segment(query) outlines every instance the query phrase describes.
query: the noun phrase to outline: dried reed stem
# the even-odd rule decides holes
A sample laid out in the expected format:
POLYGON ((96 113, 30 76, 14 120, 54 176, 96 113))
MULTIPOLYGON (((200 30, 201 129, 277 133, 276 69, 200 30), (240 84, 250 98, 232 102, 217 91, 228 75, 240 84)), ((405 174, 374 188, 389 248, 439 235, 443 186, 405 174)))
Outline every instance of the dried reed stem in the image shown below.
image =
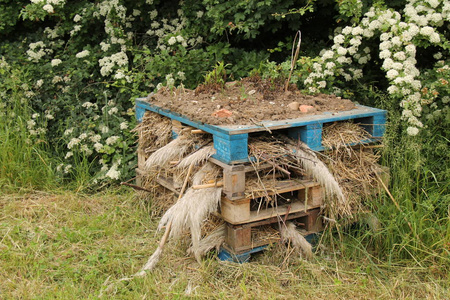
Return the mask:
MULTIPOLYGON (((146 271, 151 270, 154 268, 159 261, 161 255, 163 250, 163 248, 171 232, 172 221, 171 221, 166 225, 166 230, 156 250, 148 260, 147 262, 141 270, 141 271, 136 274, 136 276, 144 276, 146 271)), ((193 167, 193 163, 189 168, 188 173, 188 175, 187 175, 179 196, 177 203, 179 203, 185 189, 187 185, 188 180, 193 167)))

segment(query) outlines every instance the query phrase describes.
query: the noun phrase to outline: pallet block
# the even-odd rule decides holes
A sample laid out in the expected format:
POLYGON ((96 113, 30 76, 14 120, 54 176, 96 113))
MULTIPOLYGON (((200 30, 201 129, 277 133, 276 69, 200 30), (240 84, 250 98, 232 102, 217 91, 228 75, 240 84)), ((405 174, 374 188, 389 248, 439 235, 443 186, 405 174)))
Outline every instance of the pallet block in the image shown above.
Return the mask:
POLYGON ((261 246, 266 246, 280 240, 278 238, 270 239, 266 239, 262 241, 252 241, 252 228, 258 227, 263 225, 272 224, 281 224, 285 220, 292 220, 299 225, 299 227, 310 233, 314 233, 323 230, 323 226, 319 216, 320 208, 319 208, 294 213, 290 213, 287 215, 281 215, 278 217, 273 217, 255 222, 237 225, 226 223, 226 229, 225 242, 223 247, 232 253, 239 254, 261 246))
POLYGON ((268 206, 257 204, 259 199, 245 198, 234 200, 229 200, 226 196, 222 197, 221 204, 220 214, 225 221, 231 224, 241 224, 269 219, 281 214, 301 212, 305 212, 312 208, 319 208, 322 204, 322 195, 320 185, 314 181, 304 180, 285 180, 277 182, 276 189, 272 191, 268 191, 268 195, 281 194, 289 194, 290 201, 283 203, 277 201, 277 205, 268 206))
POLYGON ((186 125, 202 130, 213 135, 214 148, 218 151, 213 157, 226 164, 235 164, 244 162, 248 162, 248 139, 250 134, 267 131, 286 130, 289 136, 295 139, 299 139, 306 144, 314 151, 320 151, 324 150, 322 143, 322 131, 324 124, 336 122, 340 122, 352 120, 366 129, 373 138, 368 140, 360 141, 360 143, 367 143, 377 141, 383 136, 385 130, 386 116, 387 111, 360 105, 357 105, 355 109, 347 111, 337 112, 327 112, 316 115, 308 115, 301 118, 277 121, 261 121, 259 125, 234 125, 222 126, 206 124, 195 120, 191 120, 187 117, 163 108, 154 105, 148 102, 146 98, 138 98, 136 101, 136 118, 139 123, 142 119, 145 111, 150 110, 186 125))

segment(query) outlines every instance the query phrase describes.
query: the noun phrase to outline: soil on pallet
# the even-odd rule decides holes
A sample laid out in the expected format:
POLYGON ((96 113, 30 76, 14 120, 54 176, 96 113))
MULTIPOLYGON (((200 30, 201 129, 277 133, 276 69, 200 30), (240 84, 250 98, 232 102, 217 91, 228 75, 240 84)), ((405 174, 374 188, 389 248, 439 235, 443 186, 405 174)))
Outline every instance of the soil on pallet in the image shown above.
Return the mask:
POLYGON ((283 82, 262 79, 256 76, 249 78, 245 78, 239 81, 228 82, 223 86, 211 84, 207 85, 201 85, 195 90, 181 88, 171 89, 164 87, 157 92, 149 95, 146 99, 152 104, 185 116, 191 120, 213 125, 253 125, 263 121, 274 121, 301 118, 306 115, 320 114, 324 112, 337 112, 350 110, 355 108, 355 104, 350 100, 326 94, 308 95, 303 94, 293 85, 289 86, 288 91, 285 91, 283 82), (306 112, 291 108, 296 106, 295 101, 306 112))

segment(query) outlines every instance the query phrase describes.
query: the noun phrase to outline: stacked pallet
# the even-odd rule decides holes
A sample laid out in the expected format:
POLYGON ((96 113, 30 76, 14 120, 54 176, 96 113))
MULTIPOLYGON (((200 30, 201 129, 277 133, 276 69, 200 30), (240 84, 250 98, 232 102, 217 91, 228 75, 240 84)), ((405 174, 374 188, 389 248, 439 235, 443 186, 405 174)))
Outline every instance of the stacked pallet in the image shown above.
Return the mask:
POLYGON ((280 237, 275 235, 271 238, 258 239, 255 232, 267 225, 283 226, 287 220, 294 221, 308 234, 320 232, 322 228, 322 224, 319 218, 319 212, 323 202, 323 197, 320 185, 311 178, 302 174, 279 177, 286 173, 280 172, 277 179, 269 179, 273 174, 266 175, 266 183, 261 190, 253 190, 247 185, 246 177, 253 177, 255 172, 263 173, 263 169, 273 169, 271 164, 262 164, 257 167, 249 163, 233 165, 226 164, 216 159, 211 159, 211 161, 223 168, 224 187, 220 210, 220 216, 226 223, 224 250, 229 254, 221 255, 237 256, 254 251, 274 242, 279 241, 280 237))
MULTIPOLYGON (((322 230, 320 211, 324 203, 324 191, 320 184, 311 176, 297 170, 282 169, 269 161, 255 164, 249 152, 249 139, 254 136, 263 132, 278 133, 303 142, 312 149, 317 151, 324 150, 322 142, 322 132, 324 125, 351 120, 361 126, 371 134, 372 140, 359 141, 364 143, 376 141, 384 134, 386 111, 360 106, 351 111, 329 114, 306 116, 301 119, 269 122, 261 122, 261 124, 224 126, 209 125, 190 120, 183 116, 155 106, 143 99, 136 99, 136 120, 141 121, 146 111, 154 112, 171 120, 174 137, 187 128, 201 134, 211 135, 216 152, 208 161, 221 169, 223 189, 218 215, 225 223, 225 241, 220 255, 222 259, 247 260, 251 253, 262 249, 269 244, 280 240, 279 234, 260 239, 257 234, 258 230, 272 226, 279 229, 288 221, 294 222, 305 234, 316 233, 322 230), (259 191, 250 185, 251 179, 256 177, 261 182, 266 181, 259 191)), ((160 175, 155 181, 176 194, 180 193, 180 184, 172 178, 160 175)), ((143 172, 147 154, 138 151, 138 178, 143 172)), ((218 185, 216 180, 213 185, 218 185)))

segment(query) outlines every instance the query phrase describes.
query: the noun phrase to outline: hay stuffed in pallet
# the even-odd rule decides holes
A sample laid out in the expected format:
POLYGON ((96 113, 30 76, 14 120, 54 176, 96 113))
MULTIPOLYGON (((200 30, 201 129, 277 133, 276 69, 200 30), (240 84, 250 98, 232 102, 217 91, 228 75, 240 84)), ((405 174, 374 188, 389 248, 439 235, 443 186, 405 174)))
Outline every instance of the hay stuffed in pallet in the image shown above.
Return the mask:
POLYGON ((164 146, 170 142, 172 135, 172 124, 170 119, 153 112, 147 111, 144 115, 142 121, 131 132, 137 132, 139 140, 138 147, 138 151, 141 150, 148 156, 149 155, 158 149, 164 146))
POLYGON ((380 156, 373 152, 373 148, 367 148, 360 142, 371 138, 370 134, 365 131, 360 125, 349 122, 340 122, 324 127, 323 134, 323 145, 329 149, 321 158, 338 181, 349 203, 353 215, 364 210, 362 203, 367 198, 374 195, 378 189, 378 182, 375 172, 380 172, 381 168, 377 162, 380 156), (354 146, 348 146, 349 144, 354 146))
MULTIPOLYGON (((264 138, 249 144, 250 153, 256 157, 256 163, 260 163, 261 160, 274 166, 274 170, 276 169, 281 173, 286 174, 287 169, 296 171, 297 174, 306 174, 313 177, 316 181, 320 183, 324 190, 325 197, 325 201, 337 211, 339 215, 346 215, 351 213, 345 197, 340 186, 328 169, 312 150, 303 143, 299 141, 294 141, 284 136, 277 136, 279 137, 264 138)), ((270 185, 265 184, 258 174, 258 179, 259 191, 263 186, 263 191, 271 189, 270 185)), ((265 193, 266 198, 272 200, 268 193, 265 193)))
MULTIPOLYGON (((172 238, 179 238, 183 236, 188 229, 190 233, 194 251, 195 254, 198 248, 201 235, 201 224, 210 214, 217 211, 220 202, 222 188, 208 188, 197 190, 190 188, 183 197, 164 214, 159 224, 159 229, 171 222, 172 226, 169 237, 172 238)), ((199 260, 200 260, 200 257, 195 257, 199 260)))

